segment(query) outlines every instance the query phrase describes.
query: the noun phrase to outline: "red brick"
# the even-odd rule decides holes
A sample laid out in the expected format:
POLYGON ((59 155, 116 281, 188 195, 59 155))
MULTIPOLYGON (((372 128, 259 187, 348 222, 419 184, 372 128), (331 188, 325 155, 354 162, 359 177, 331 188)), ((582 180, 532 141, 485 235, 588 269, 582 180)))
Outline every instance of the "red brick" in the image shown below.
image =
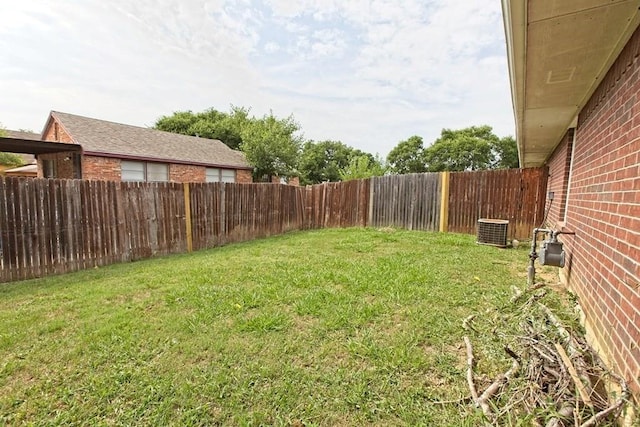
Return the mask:
MULTIPOLYGON (((575 136, 575 147, 571 166, 572 172, 566 215, 566 227, 577 233, 573 239, 564 239, 568 259, 572 260, 569 273, 570 286, 576 293, 587 318, 587 324, 601 346, 607 353, 615 371, 628 374, 640 372, 640 355, 638 347, 631 348, 630 343, 640 341, 640 265, 640 95, 640 59, 630 47, 640 44, 639 28, 579 115, 575 136)), ((548 187, 559 199, 566 196, 567 181, 563 173, 568 172, 568 144, 566 134, 548 161, 550 176, 548 187)), ((561 218, 561 208, 559 203, 550 210, 551 221, 561 218)), ((636 381, 632 386, 634 393, 640 396, 640 384, 636 381)))

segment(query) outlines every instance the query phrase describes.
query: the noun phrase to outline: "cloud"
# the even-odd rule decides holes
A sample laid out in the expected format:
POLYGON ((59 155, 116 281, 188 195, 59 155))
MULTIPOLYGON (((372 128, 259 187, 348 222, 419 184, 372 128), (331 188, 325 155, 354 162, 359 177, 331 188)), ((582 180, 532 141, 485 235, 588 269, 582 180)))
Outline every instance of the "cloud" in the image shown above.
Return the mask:
POLYGON ((0 49, 4 65, 0 68, 1 122, 7 127, 41 129, 50 108, 136 125, 152 125, 158 117, 179 110, 227 109, 230 104, 249 107, 259 116, 272 110, 281 117, 293 113, 308 138, 341 140, 369 152, 387 153, 398 142, 418 133, 428 142, 435 139, 443 127, 454 128, 478 124, 491 124, 499 135, 513 134, 513 122, 499 2, 476 0, 348 0, 262 0, 138 0, 86 1, 79 4, 68 0, 29 2, 11 0, 3 8, 3 24, 0 28, 0 49))

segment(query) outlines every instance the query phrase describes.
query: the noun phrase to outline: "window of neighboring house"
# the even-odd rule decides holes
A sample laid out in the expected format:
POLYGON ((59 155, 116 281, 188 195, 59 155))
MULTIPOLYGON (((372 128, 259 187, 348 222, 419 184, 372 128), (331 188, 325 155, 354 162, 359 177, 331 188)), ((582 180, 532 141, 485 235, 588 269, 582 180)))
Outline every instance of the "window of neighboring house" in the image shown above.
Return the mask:
POLYGON ((146 180, 149 181, 160 182, 164 182, 168 181, 168 165, 164 163, 146 163, 146 180))
POLYGON ((128 161, 123 160, 121 163, 121 177, 122 181, 145 181, 145 171, 144 162, 128 161))
POLYGON ((220 169, 218 168, 206 168, 206 182, 220 182, 220 169))
POLYGON ((235 183, 236 181, 236 171, 232 169, 222 169, 221 172, 221 180, 222 182, 235 183))
POLYGON ((43 177, 46 178, 55 178, 56 176, 56 165, 55 160, 51 159, 43 159, 42 161, 43 173, 43 177))
POLYGON ((121 163, 121 177, 122 181, 159 181, 163 182, 168 181, 168 165, 164 163, 144 162, 123 160, 121 163))
POLYGON ((209 168, 206 168, 206 182, 221 182, 236 183, 236 171, 233 169, 209 168))

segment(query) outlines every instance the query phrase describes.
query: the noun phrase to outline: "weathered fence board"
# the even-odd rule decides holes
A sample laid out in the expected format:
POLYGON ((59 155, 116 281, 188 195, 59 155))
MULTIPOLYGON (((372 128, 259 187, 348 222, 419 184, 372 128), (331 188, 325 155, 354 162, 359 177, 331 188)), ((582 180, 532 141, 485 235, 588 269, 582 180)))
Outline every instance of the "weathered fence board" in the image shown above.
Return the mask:
POLYGON ((438 229, 440 210, 440 179, 438 173, 396 175, 371 178, 371 211, 370 225, 376 227, 394 227, 419 230, 430 230, 434 231, 438 229))
POLYGON ((438 231, 442 207, 448 207, 448 231, 476 234, 478 218, 509 219, 509 237, 526 238, 543 219, 547 174, 546 168, 504 171, 450 173, 448 205, 442 206, 442 176, 436 173, 390 176, 336 183, 326 183, 304 188, 273 184, 193 183, 188 185, 177 183, 152 183, 10 178, 0 178, 0 282, 19 280, 162 255, 187 251, 187 201, 190 213, 190 239, 195 250, 303 229, 362 226, 389 227, 438 231))
POLYGON ((306 215, 305 228, 313 228, 349 227, 358 226, 363 227, 368 225, 370 180, 354 180, 350 181, 333 183, 329 182, 308 187, 305 192, 305 211, 306 215))
POLYGON ((543 219, 544 204, 546 192, 547 172, 546 168, 519 169, 490 171, 458 172, 450 173, 449 196, 449 214, 448 231, 475 234, 477 229, 477 223, 479 218, 488 218, 509 220, 509 238, 525 238, 531 234, 532 228, 540 225, 543 219))

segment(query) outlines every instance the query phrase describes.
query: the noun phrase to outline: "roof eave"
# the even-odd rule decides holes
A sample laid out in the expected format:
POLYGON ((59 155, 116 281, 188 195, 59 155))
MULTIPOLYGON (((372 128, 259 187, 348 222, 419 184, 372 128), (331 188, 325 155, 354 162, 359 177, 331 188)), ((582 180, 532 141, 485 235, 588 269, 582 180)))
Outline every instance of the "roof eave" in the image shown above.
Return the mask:
POLYGON ((88 151, 86 150, 82 152, 86 156, 90 156, 131 160, 157 162, 186 165, 232 169, 243 170, 254 170, 250 165, 237 165, 203 162, 165 158, 155 157, 140 155, 133 155, 94 151, 88 151))
POLYGON ((547 2, 532 2, 525 0, 502 0, 503 15, 512 98, 519 158, 521 167, 531 167, 545 164, 570 127, 575 127, 577 116, 587 103, 640 23, 639 2, 635 0, 599 1, 590 6, 579 1, 557 3, 552 9, 547 2), (589 56, 584 54, 586 48, 590 51, 589 56))
POLYGON ((520 165, 524 165, 523 122, 524 116, 525 84, 526 45, 527 1, 520 1, 502 0, 502 7, 509 73, 514 117, 515 121, 516 138, 520 165))

